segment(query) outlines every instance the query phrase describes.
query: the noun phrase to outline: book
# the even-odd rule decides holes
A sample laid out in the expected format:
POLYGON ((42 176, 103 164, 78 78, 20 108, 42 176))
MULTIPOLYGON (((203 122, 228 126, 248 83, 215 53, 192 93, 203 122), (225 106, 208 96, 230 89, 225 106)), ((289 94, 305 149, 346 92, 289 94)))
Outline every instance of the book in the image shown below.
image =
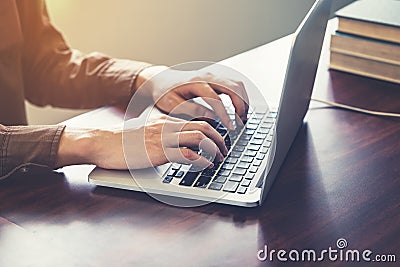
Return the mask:
POLYGON ((396 83, 400 83, 400 64, 394 64, 390 63, 356 56, 337 52, 331 50, 330 59, 330 68, 337 70, 351 73, 363 76, 374 78, 391 82, 396 83))
POLYGON ((400 64, 400 44, 368 38, 349 34, 345 34, 340 32, 337 32, 331 36, 331 40, 330 49, 334 52, 356 56, 378 61, 380 61, 395 64, 400 64))
POLYGON ((400 43, 400 0, 359 0, 337 11, 336 14, 339 20, 338 31, 351 34, 363 36, 371 38, 393 42, 400 43))

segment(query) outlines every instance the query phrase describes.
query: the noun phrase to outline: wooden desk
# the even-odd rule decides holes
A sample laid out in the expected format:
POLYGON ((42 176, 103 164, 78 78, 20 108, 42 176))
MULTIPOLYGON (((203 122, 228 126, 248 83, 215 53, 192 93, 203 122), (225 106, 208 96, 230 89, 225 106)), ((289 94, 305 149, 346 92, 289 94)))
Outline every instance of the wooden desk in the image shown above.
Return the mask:
MULTIPOLYGON (((267 244, 270 249, 326 249, 330 247, 336 248, 336 239, 345 238, 350 249, 371 249, 374 253, 395 254, 400 262, 400 120, 375 117, 331 108, 320 108, 313 104, 263 207, 249 209, 213 204, 197 208, 184 209, 165 205, 156 201, 144 193, 97 187, 87 183, 87 173, 91 170, 90 166, 66 169, 66 174, 35 171, 18 175, 0 183, 0 266, 51 266, 103 266, 257 266, 261 265, 278 266, 280 262, 262 262, 257 259, 257 252, 267 244)), ((379 81, 327 70, 328 49, 325 45, 315 88, 315 96, 361 107, 400 113, 400 86, 379 81)), ((279 67, 279 55, 272 59, 265 56, 280 51, 280 55, 286 55, 290 37, 271 43, 230 59, 232 64, 254 66, 253 57, 279 67)), ((111 118, 120 116, 117 110, 101 110, 111 118)), ((268 80, 268 72, 264 72, 257 82, 268 80)), ((347 265, 337 261, 336 265, 347 265)), ((389 263, 381 266, 395 266, 389 263)))

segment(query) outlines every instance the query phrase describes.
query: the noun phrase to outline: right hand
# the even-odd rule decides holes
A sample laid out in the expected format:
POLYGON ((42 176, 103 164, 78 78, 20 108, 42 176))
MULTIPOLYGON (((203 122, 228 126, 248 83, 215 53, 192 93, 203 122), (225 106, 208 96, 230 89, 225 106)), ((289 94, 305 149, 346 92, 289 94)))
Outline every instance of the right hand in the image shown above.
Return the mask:
POLYGON ((220 162, 228 152, 221 135, 206 122, 202 121, 186 121, 164 115, 154 120, 149 121, 144 125, 136 129, 114 130, 94 129, 79 129, 66 127, 61 138, 56 165, 58 167, 75 164, 94 164, 100 167, 108 169, 128 169, 125 159, 124 150, 131 155, 134 153, 135 157, 134 161, 129 163, 129 168, 136 169, 158 166, 171 161, 180 163, 193 164, 201 168, 213 167, 213 163, 204 157, 189 149, 189 147, 199 147, 215 157, 214 161, 220 162), (123 137, 125 142, 125 147, 123 143, 123 137))

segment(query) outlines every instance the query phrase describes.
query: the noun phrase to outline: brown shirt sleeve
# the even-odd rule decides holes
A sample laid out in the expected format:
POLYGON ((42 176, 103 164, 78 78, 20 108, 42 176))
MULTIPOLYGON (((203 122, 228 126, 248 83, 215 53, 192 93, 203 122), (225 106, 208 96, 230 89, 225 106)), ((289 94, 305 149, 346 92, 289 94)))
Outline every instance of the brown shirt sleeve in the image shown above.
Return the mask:
POLYGON ((43 0, 19 0, 18 7, 24 40, 22 59, 23 63, 23 75, 25 87, 25 96, 31 102, 37 105, 49 105, 68 108, 93 108, 116 103, 122 101, 129 101, 132 94, 133 84, 138 73, 144 68, 150 66, 148 63, 112 58, 100 53, 85 54, 69 47, 61 34, 51 23, 43 0))
MULTIPOLYGON (((12 11, 8 17, 1 16, 6 19, 13 18, 15 23, 13 29, 22 32, 21 47, 17 47, 22 57, 12 57, 16 66, 21 64, 22 75, 13 75, 18 81, 13 79, 10 84, 17 88, 14 92, 22 92, 20 95, 36 105, 49 105, 70 108, 93 108, 129 100, 133 92, 133 86, 138 73, 150 65, 146 63, 128 60, 117 59, 98 53, 85 54, 69 47, 61 34, 51 23, 47 11, 44 0, 18 0, 14 1, 7 1, 2 5, 7 8, 3 12, 12 11)), ((0 123, 0 180, 6 177, 19 168, 23 168, 29 165, 38 165, 53 168, 55 163, 60 139, 64 126, 4 126, 0 123)), ((2 78, 10 79, 3 74, 2 78)), ((11 58, 9 54, 4 58, 11 58)))
POLYGON ((54 168, 59 142, 64 126, 4 126, 0 124, 0 180, 5 178, 18 169, 24 170, 31 165, 41 166, 50 168, 54 168))

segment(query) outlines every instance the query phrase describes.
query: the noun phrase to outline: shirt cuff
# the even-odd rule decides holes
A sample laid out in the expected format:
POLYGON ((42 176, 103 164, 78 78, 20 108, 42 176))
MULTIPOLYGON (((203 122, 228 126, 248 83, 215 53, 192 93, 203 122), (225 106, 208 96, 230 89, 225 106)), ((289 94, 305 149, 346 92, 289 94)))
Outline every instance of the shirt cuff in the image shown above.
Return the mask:
POLYGON ((44 166, 42 167, 54 168, 56 160, 60 139, 65 126, 60 125, 50 126, 4 126, 0 125, 0 179, 6 178, 18 169, 26 170, 29 165, 44 166))

